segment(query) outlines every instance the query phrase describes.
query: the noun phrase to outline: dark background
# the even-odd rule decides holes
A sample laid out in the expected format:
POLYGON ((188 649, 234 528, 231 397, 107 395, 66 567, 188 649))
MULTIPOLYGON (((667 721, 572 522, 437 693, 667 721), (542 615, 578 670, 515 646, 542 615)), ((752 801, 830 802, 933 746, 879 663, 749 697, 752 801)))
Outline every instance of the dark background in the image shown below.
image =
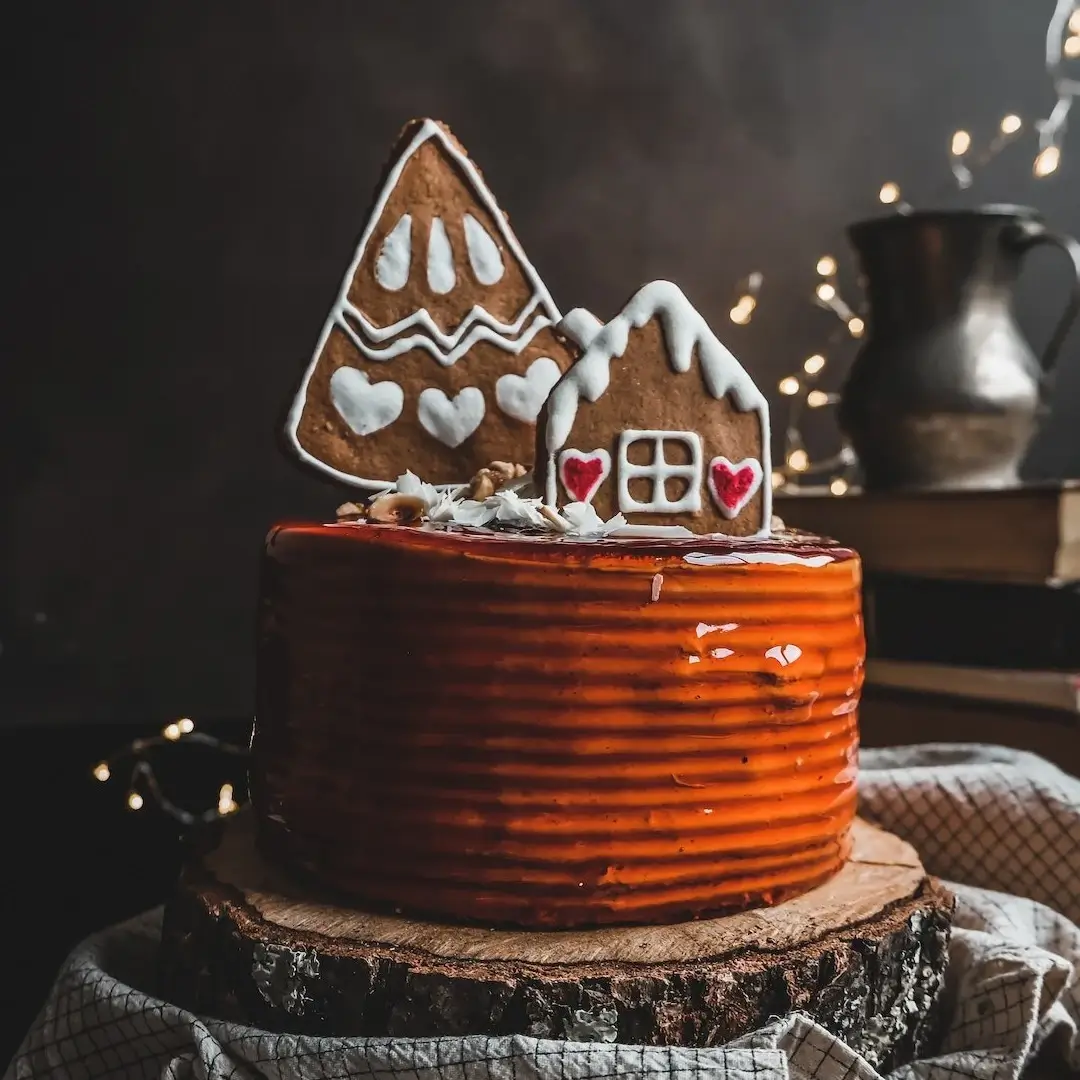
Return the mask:
MULTIPOLYGON (((1058 228, 1080 234, 1080 131, 1052 179, 1032 180, 1030 123, 1053 104, 1041 54, 1053 0, 819 0, 452 2, 87 3, 24 4, 17 32, 4 33, 5 304, 0 324, 0 724, 106 720, 155 725, 177 714, 247 716, 251 704, 254 583, 261 537, 275 518, 329 515, 339 494, 295 470, 274 448, 274 423, 306 361, 348 260, 385 153, 406 118, 428 114, 447 120, 478 162, 559 304, 610 316, 639 284, 658 276, 677 280, 766 387, 824 341, 832 319, 809 303, 819 254, 842 255, 849 294, 855 291, 842 226, 874 211, 880 183, 895 179, 914 206, 1008 200, 1037 205, 1058 228), (1029 132, 959 197, 950 187, 945 150, 952 130, 965 126, 983 144, 1010 110, 1029 121, 1029 132), (736 280, 752 269, 766 274, 758 317, 745 329, 726 321, 736 280)), ((1080 474, 1080 332, 1065 348, 1055 412, 1030 455, 1031 475, 1080 474)), ((1040 345, 1065 294, 1053 251, 1033 255, 1019 295, 1020 322, 1040 345)), ((811 445, 830 449, 831 419, 819 417, 811 445)))

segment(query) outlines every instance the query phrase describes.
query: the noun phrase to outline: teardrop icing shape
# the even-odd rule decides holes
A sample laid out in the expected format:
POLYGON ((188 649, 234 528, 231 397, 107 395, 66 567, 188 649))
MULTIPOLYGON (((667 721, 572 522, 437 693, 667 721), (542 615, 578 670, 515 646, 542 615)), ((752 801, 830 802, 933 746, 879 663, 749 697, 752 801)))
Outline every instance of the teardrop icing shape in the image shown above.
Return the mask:
POLYGON ((378 282, 382 287, 390 291, 398 291, 408 282, 411 258, 411 235, 412 217, 407 212, 399 220, 383 242, 375 267, 375 275, 378 282))
POLYGON ((427 274, 429 286, 434 293, 441 295, 448 293, 455 287, 456 275, 453 262, 453 254, 444 223, 440 217, 435 217, 431 224, 428 245, 427 274))
POLYGON ((489 286, 498 282, 504 274, 504 265, 501 253, 496 243, 481 223, 470 214, 466 213, 463 220, 467 248, 471 267, 477 279, 481 284, 489 286))

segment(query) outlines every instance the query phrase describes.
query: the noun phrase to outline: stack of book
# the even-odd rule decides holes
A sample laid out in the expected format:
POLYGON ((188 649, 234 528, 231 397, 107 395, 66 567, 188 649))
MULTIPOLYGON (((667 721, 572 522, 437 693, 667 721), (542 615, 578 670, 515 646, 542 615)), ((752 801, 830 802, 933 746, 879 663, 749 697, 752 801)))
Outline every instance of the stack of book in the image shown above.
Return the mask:
POLYGON ((830 495, 826 490, 776 496, 776 511, 788 526, 830 536, 859 551, 864 563, 864 598, 868 656, 861 722, 864 745, 889 745, 927 741, 991 742, 1037 752, 1080 776, 1080 483, 1066 482, 996 491, 830 495))

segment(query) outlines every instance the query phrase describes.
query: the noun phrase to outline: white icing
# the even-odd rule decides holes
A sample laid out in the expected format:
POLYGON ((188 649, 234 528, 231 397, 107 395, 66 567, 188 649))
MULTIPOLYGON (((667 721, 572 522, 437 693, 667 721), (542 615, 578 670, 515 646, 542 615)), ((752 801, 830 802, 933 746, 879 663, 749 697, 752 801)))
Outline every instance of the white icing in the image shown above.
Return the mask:
POLYGON ((696 628, 696 636, 700 638, 714 632, 722 632, 726 633, 738 628, 738 623, 712 624, 708 624, 700 621, 696 628))
POLYGON ((838 704, 832 711, 832 715, 837 716, 846 715, 856 711, 859 705, 858 700, 852 698, 838 704))
POLYGON ((498 246, 482 224, 473 215, 466 213, 463 219, 464 230, 468 255, 473 272, 480 284, 487 286, 497 283, 504 275, 504 263, 498 246))
POLYGON ((697 513, 701 508, 702 441, 698 433, 655 430, 631 430, 621 432, 618 447, 618 503, 620 512, 680 513, 684 512, 697 513), (684 464, 667 463, 664 456, 664 440, 681 442, 689 449, 691 461, 684 464), (637 465, 629 461, 628 452, 631 445, 639 441, 652 442, 652 462, 646 465, 637 465), (645 502, 635 499, 629 489, 630 479, 643 478, 652 484, 653 498, 645 502), (684 495, 677 499, 669 499, 666 492, 666 480, 679 477, 688 481, 684 495))
MULTIPOLYGON (((447 353, 434 353, 441 366, 449 367, 470 351, 474 344, 481 341, 489 342, 496 345, 512 355, 518 355, 529 343, 538 331, 549 325, 549 320, 539 315, 513 342, 507 340, 486 326, 475 326, 465 338, 459 341, 447 353)), ((414 348, 421 348, 431 352, 429 338, 421 334, 411 335, 397 339, 384 350, 373 350, 348 322, 344 321, 339 327, 356 347, 369 359, 382 362, 391 360, 414 348)))
POLYGON ((539 330, 558 321, 561 315, 552 298, 506 221, 505 216, 474 165, 433 120, 425 120, 388 174, 340 286, 339 293, 325 322, 286 420, 286 436, 295 454, 303 461, 336 480, 373 491, 386 487, 386 479, 357 477, 318 459, 299 443, 298 432, 307 399, 309 384, 329 337, 335 328, 343 330, 361 353, 369 360, 387 361, 413 348, 424 348, 443 366, 451 366, 478 341, 490 342, 517 356, 539 330), (504 324, 479 305, 475 305, 451 333, 443 332, 423 308, 387 327, 376 327, 348 300, 348 292, 375 229, 406 166, 421 146, 434 138, 469 184, 478 202, 488 211, 498 230, 504 250, 517 260, 532 294, 515 319, 504 324), (422 333, 399 336, 416 327, 422 333), (388 347, 380 349, 372 345, 390 341, 388 347), (359 326, 358 334, 349 319, 359 326))
POLYGON ((387 427, 397 420, 403 410, 404 392, 400 385, 391 381, 381 381, 371 385, 366 374, 358 369, 350 367, 340 367, 330 376, 329 391, 332 404, 348 426, 356 435, 367 436, 387 427))
POLYGON ((430 290, 439 295, 444 295, 452 291, 456 283, 456 274, 453 258, 453 252, 442 217, 435 217, 431 223, 428 242, 427 263, 427 279, 430 290))
POLYGON ((733 649, 720 647, 719 648, 715 648, 710 651, 710 656, 717 659, 722 659, 735 654, 733 649))
MULTIPOLYGON (((560 456, 558 466, 560 479, 566 492, 575 502, 590 503, 601 485, 610 473, 611 463, 610 454, 602 447, 587 453, 574 449, 564 450, 560 456), (596 461, 600 463, 601 469, 592 483, 586 490, 575 490, 568 484, 565 472, 568 462, 581 461, 587 462, 596 461)), ((549 505, 555 506, 554 500, 549 500, 549 505)))
POLYGON ((711 496, 720 513, 728 519, 734 519, 754 496, 762 483, 763 475, 761 464, 757 459, 747 458, 734 463, 724 456, 717 456, 710 461, 707 473, 707 482, 711 496), (750 470, 753 476, 751 484, 734 506, 729 507, 722 498, 716 484, 715 469, 717 465, 724 466, 733 473, 738 473, 745 468, 750 470))
POLYGON ((586 348, 603 326, 602 322, 591 312, 584 308, 579 307, 571 310, 558 322, 556 329, 564 336, 575 342, 582 348, 586 348))
POLYGON ((651 586, 651 602, 658 602, 661 596, 661 592, 664 578, 662 573, 658 573, 653 576, 651 586))
POLYGON ((542 356, 532 362, 523 376, 508 372, 497 380, 495 388, 496 403, 503 413, 525 423, 533 424, 550 391, 562 374, 558 364, 551 358, 542 356))
MULTIPOLYGON (((697 664, 701 662, 701 657, 697 655, 687 655, 687 662, 690 664, 697 664)), ((710 810, 705 812, 711 812, 710 810)))
POLYGON ((822 554, 811 556, 800 556, 792 553, 780 551, 748 551, 721 555, 692 552, 684 556, 684 562, 696 565, 718 565, 763 564, 783 565, 792 564, 818 568, 834 561, 832 555, 822 554))
POLYGON ((802 652, 801 648, 793 644, 787 644, 782 646, 778 645, 770 648, 764 654, 766 658, 775 659, 783 668, 794 662, 801 657, 802 652))
MULTIPOLYGON (((340 301, 347 300, 347 294, 375 227, 408 162, 425 143, 434 138, 466 179, 477 200, 488 212, 500 233, 504 245, 520 263, 527 283, 532 287, 531 299, 514 323, 503 325, 478 304, 469 312, 453 336, 454 345, 473 322, 480 321, 503 334, 516 335, 529 313, 539 306, 548 320, 545 324, 557 322, 561 316, 548 291, 507 224, 505 216, 475 166, 435 121, 429 119, 424 121, 389 173, 369 218, 353 259, 343 279, 339 302, 328 321, 347 309, 360 323, 365 333, 375 342, 387 340, 414 326, 419 326, 430 332, 435 343, 445 349, 451 346, 423 308, 389 327, 375 328, 351 305, 341 309, 340 301)), ((439 350, 432 348, 433 355, 438 356, 439 350)))
POLYGON ((441 388, 428 387, 421 392, 417 404, 417 413, 420 424, 427 432, 448 447, 454 448, 460 445, 477 430, 485 415, 485 404, 483 392, 478 387, 465 387, 451 400, 441 388))
POLYGON ((389 291, 398 291, 408 282, 411 258, 411 235, 412 217, 407 212, 398 221, 394 227, 385 238, 375 265, 375 277, 379 284, 389 291))
MULTIPOLYGON (((672 368, 677 373, 688 373, 695 354, 699 358, 708 392, 717 400, 730 393, 740 411, 757 410, 760 420, 762 442, 761 463, 764 475, 769 476, 771 465, 769 410, 767 401, 738 360, 724 347, 678 287, 667 281, 654 281, 641 288, 619 314, 591 338, 585 352, 555 387, 549 398, 546 440, 549 457, 545 498, 553 506, 557 496, 554 465, 556 455, 570 436, 580 398, 596 402, 609 386, 611 361, 625 352, 631 329, 642 327, 655 317, 660 319, 672 368)), ((763 484, 762 527, 758 535, 768 535, 772 513, 771 484, 763 484)))
POLYGON ((463 346, 466 341, 487 340, 511 352, 518 353, 518 339, 531 315, 534 320, 527 329, 531 336, 540 328, 551 325, 551 320, 545 314, 534 314, 539 300, 534 296, 512 323, 501 323, 477 304, 457 329, 449 333, 442 331, 425 309, 386 328, 376 327, 367 320, 363 313, 346 299, 341 306, 341 318, 335 325, 349 332, 359 350, 370 360, 387 361, 413 348, 424 348, 443 366, 451 366, 469 349, 463 346), (391 343, 384 348, 375 348, 370 342, 382 342, 392 338, 391 343), (400 337, 402 332, 417 327, 420 333, 400 337), (352 330, 350 319, 360 326, 361 335, 352 330))

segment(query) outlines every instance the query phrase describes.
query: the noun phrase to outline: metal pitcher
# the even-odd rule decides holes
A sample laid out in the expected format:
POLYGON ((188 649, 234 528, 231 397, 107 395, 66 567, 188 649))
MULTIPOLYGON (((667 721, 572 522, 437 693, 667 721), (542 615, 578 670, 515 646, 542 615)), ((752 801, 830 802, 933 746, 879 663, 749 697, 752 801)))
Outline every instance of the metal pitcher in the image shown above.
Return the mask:
POLYGON ((910 212, 859 222, 847 231, 862 268, 869 306, 866 337, 854 361, 841 394, 839 422, 861 461, 866 490, 1004 487, 1018 482, 1018 468, 1046 406, 1046 378, 1080 309, 1080 243, 1048 230, 1036 210, 1014 206, 988 206, 971 210, 910 212), (1069 302, 1040 360, 1019 330, 1011 311, 1014 288, 1024 254, 1039 244, 1053 244, 1068 254, 1069 302))

